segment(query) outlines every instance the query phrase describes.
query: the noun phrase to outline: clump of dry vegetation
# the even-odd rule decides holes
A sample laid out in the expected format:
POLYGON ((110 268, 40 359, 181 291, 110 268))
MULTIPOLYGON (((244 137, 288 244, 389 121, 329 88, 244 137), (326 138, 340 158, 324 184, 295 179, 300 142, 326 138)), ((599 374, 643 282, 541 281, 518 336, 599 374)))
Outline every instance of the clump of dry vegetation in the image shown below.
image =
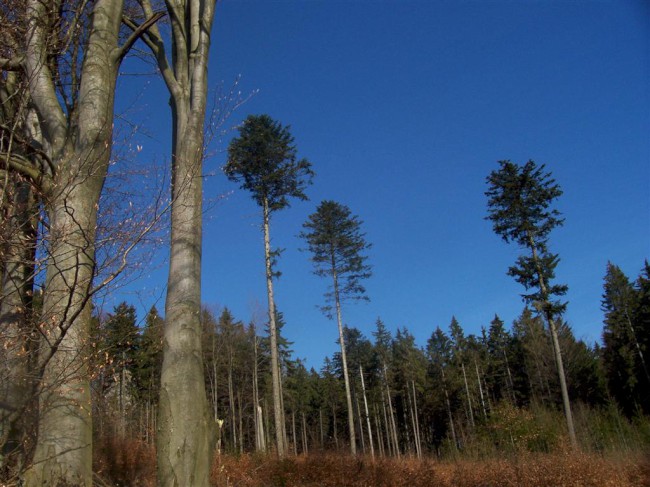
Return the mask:
POLYGON ((640 487, 650 485, 650 461, 644 455, 620 456, 563 452, 554 454, 527 454, 499 459, 440 461, 429 459, 421 460, 410 458, 373 460, 367 457, 353 457, 346 454, 315 454, 278 460, 270 456, 242 455, 237 457, 225 456, 216 459, 212 474, 212 485, 220 487, 379 487, 504 487, 523 486, 530 487, 567 486, 640 487))
POLYGON ((93 468, 95 484, 101 487, 119 487, 123 486, 136 487, 156 487, 156 454, 154 446, 139 440, 115 437, 110 437, 100 440, 95 446, 93 468))

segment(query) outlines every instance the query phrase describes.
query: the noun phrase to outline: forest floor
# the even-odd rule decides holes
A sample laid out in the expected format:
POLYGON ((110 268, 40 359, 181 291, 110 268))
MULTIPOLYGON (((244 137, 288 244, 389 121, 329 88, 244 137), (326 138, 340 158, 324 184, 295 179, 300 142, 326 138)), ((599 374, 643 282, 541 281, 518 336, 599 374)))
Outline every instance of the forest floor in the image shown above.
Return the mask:
MULTIPOLYGON (((347 454, 323 453, 295 456, 280 460, 272 455, 247 454, 239 455, 220 455, 215 458, 211 478, 211 485, 217 487, 473 487, 650 487, 650 455, 639 453, 618 453, 596 454, 565 451, 551 454, 529 453, 477 460, 459 459, 455 460, 417 459, 412 457, 371 459, 368 455, 353 457, 347 454)), ((100 455, 104 458, 96 458, 95 469, 100 486, 155 486, 155 454, 152 448, 140 445, 134 448, 120 449, 118 455, 100 455)))
POLYGON ((604 457, 599 454, 529 454, 503 459, 439 461, 430 459, 422 460, 411 458, 373 460, 367 457, 353 457, 343 454, 318 454, 288 458, 281 461, 267 457, 250 456, 222 457, 213 470, 212 485, 222 487, 340 487, 513 487, 590 486, 625 487, 650 486, 650 460, 644 455, 622 456, 618 455, 604 457))

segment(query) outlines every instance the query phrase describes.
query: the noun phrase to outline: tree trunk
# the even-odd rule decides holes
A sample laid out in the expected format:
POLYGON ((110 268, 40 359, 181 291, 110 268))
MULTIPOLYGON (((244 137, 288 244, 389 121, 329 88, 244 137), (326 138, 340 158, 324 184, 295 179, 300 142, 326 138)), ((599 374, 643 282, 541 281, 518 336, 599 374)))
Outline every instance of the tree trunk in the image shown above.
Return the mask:
MULTIPOLYGON (((213 0, 180 0, 166 2, 170 20, 172 43, 171 48, 173 65, 167 61, 161 34, 154 25, 147 43, 156 56, 161 73, 171 95, 172 119, 172 198, 170 262, 165 309, 166 313, 157 441, 158 481, 160 486, 192 485, 201 487, 209 485, 212 446, 216 435, 206 397, 202 349, 201 300, 202 195, 202 173, 204 141, 204 127, 207 98, 207 69, 214 4, 213 0)), ((154 14, 149 1, 142 1, 143 9, 149 18, 154 14)))
POLYGON ((456 450, 458 447, 458 441, 455 429, 451 407, 450 402, 446 381, 444 370, 444 367, 441 366, 442 377, 443 383, 443 387, 445 398, 446 406, 448 414, 450 428, 451 430, 454 447, 456 450))
POLYGON ((374 444, 373 440, 372 429, 370 419, 367 399, 365 387, 365 383, 363 375, 363 370, 360 364, 360 374, 362 389, 363 398, 365 411, 365 415, 367 424, 369 439, 371 456, 374 460, 375 453, 374 452, 374 444))
POLYGON ((364 437, 362 415, 358 394, 354 394, 354 398, 356 406, 357 416, 357 422, 360 440, 361 442, 361 450, 364 456, 366 454, 365 435, 364 437))
POLYGON ((513 406, 516 406, 516 399, 515 395, 514 384, 509 363, 505 349, 502 349, 503 352, 506 368, 509 388, 513 406))
POLYGON ((324 447, 324 435, 323 424, 322 413, 322 409, 319 408, 319 417, 320 437, 320 448, 323 449, 324 447))
POLYGON ((174 136, 170 266, 167 292, 163 363, 162 367, 157 449, 159 482, 161 486, 187 485, 208 486, 212 428, 205 390, 201 346, 202 329, 200 319, 201 294, 200 283, 201 272, 202 162, 204 112, 192 112, 186 103, 176 101, 174 109, 174 136))
POLYGON ((418 454, 418 458, 422 458, 422 446, 420 433, 419 418, 415 386, 414 381, 412 381, 413 405, 414 416, 415 420, 415 424, 414 428, 416 441, 416 449, 418 454))
POLYGON ((286 429, 283 406, 282 405, 281 379, 279 358, 277 328, 276 323, 276 314, 273 290, 273 280, 271 249, 270 243, 269 214, 268 200, 265 199, 263 209, 263 224, 265 255, 265 261, 267 292, 269 316, 269 325, 271 348, 271 359, 272 381, 277 454, 280 458, 284 457, 286 452, 286 429))
POLYGON ((548 298, 549 295, 541 266, 537 252, 537 248, 532 235, 528 233, 529 244, 535 264, 542 301, 542 310, 549 327, 552 339, 555 360, 559 378, 562 399, 570 442, 573 449, 578 449, 578 444, 573 419, 566 381, 566 377, 558 334, 557 324, 552 315, 548 298))
POLYGON ((384 448, 384 444, 382 434, 381 420, 376 403, 373 404, 373 409, 375 421, 376 433, 377 442, 379 450, 379 457, 385 457, 384 448))
POLYGON ((25 484, 29 486, 57 485, 61 483, 90 486, 92 482, 92 426, 88 364, 88 341, 90 329, 92 281, 95 268, 95 233, 99 198, 107 172, 112 140, 113 107, 116 77, 121 59, 118 54, 118 39, 122 10, 122 0, 98 0, 93 9, 92 26, 84 56, 79 93, 78 117, 75 124, 69 125, 56 97, 52 73, 46 68, 44 19, 49 15, 45 4, 37 0, 30 0, 28 7, 30 25, 27 35, 26 71, 31 83, 31 95, 48 138, 47 145, 57 169, 53 183, 47 190, 46 209, 49 218, 48 257, 41 328, 43 335, 39 356, 40 396, 40 413, 37 442, 33 465, 26 475, 25 484))
POLYGON ((295 411, 292 410, 291 414, 292 424, 292 440, 294 448, 294 455, 297 456, 298 452, 297 447, 296 428, 295 415, 295 411))
POLYGON ((262 452, 266 451, 261 406, 259 405, 258 364, 257 337, 254 333, 253 338, 254 341, 253 346, 253 398, 255 422, 254 421, 256 444, 256 450, 262 452))
POLYGON ((302 433, 303 443, 302 450, 303 454, 307 455, 308 453, 308 441, 307 428, 306 417, 304 412, 305 411, 301 412, 302 420, 302 433))
POLYGON ((337 426, 336 413, 334 405, 332 405, 333 428, 333 432, 334 436, 336 450, 338 451, 339 449, 338 437, 337 426))
POLYGON ((8 199, 3 230, 6 234, 7 243, 2 250, 3 257, 0 290, 0 335, 3 345, 0 349, 0 401, 3 405, 0 409, 0 468, 5 467, 4 456, 7 452, 16 458, 14 464, 21 465, 25 462, 24 437, 36 424, 34 411, 36 407, 34 392, 35 356, 37 340, 36 335, 37 331, 32 314, 33 279, 36 239, 36 227, 33 220, 37 211, 30 185, 26 183, 10 181, 3 188, 4 194, 8 199))
POLYGON ((390 389, 388 383, 387 371, 387 367, 384 363, 384 379, 386 386, 386 393, 388 401, 388 406, 390 417, 390 422, 394 451, 394 455, 399 458, 401 453, 398 438, 397 428, 396 423, 392 401, 390 389))
POLYGON ((480 372, 479 371, 478 365, 476 360, 474 360, 475 364, 475 369, 477 377, 479 392, 484 419, 487 419, 487 412, 484 395, 480 372))
POLYGON ((231 442, 232 440, 232 451, 235 452, 237 448, 236 416, 236 407, 235 400, 233 383, 232 364, 232 351, 230 351, 229 356, 228 379, 229 404, 230 416, 231 442))
POLYGON ((467 398, 469 417, 469 421, 472 428, 476 427, 475 426, 474 416, 471 398, 465 369, 464 362, 461 362, 461 367, 463 375, 466 394, 467 398))
POLYGON ((338 281, 335 264, 332 261, 332 271, 334 291, 335 303, 341 353, 345 386, 348 415, 348 421, 350 440, 350 450, 352 455, 356 455, 356 436, 354 424, 354 413, 352 400, 350 383, 347 364, 346 350, 343 329, 340 299, 338 285, 338 281))

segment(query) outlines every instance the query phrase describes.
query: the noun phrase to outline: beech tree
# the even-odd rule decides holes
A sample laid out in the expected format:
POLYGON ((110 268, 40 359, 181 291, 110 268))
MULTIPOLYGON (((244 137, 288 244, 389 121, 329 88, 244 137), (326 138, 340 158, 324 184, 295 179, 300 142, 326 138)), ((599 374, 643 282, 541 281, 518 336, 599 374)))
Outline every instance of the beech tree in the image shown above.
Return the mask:
POLYGON ((346 391, 351 454, 356 454, 356 440, 352 400, 346 353, 341 307, 342 300, 368 300, 361 281, 371 276, 371 268, 367 263, 367 257, 363 253, 372 246, 365 241, 365 236, 361 231, 361 222, 357 216, 352 215, 349 208, 339 203, 325 200, 321 203, 316 210, 303 225, 304 230, 300 235, 307 243, 315 269, 314 273, 321 277, 329 277, 332 281, 331 291, 325 293, 326 305, 321 308, 329 318, 336 315, 346 391))
POLYGON ((491 172, 487 179, 489 187, 485 194, 488 198, 488 220, 492 221, 494 231, 507 243, 513 242, 530 252, 526 255, 520 255, 515 266, 509 268, 508 273, 527 290, 536 290, 523 296, 525 301, 532 304, 545 320, 551 335, 569 437, 573 447, 577 448, 577 444, 560 343, 558 336, 559 318, 567 306, 556 298, 565 294, 567 290, 567 285, 552 284, 559 259, 558 255, 550 253, 548 247, 549 233, 564 222, 558 210, 552 208, 553 202, 563 194, 560 187, 546 170, 544 165, 538 166, 532 160, 521 166, 509 161, 499 161, 500 169, 491 172))
MULTIPOLYGON (((167 57, 164 38, 156 25, 152 26, 143 38, 155 57, 161 75, 169 91, 172 116, 172 197, 170 259, 165 308, 165 328, 157 442, 158 478, 159 485, 208 485, 214 429, 206 396, 201 344, 202 331, 201 314, 202 196, 202 186, 204 150, 204 134, 208 87, 208 64, 211 34, 216 0, 165 0, 171 30, 171 63, 167 57)), ((142 28, 142 20, 156 15, 151 0, 140 0, 141 12, 139 17, 124 18, 127 24, 135 33, 142 28)))
POLYGON ((281 378, 279 361, 275 303, 273 290, 274 264, 280 252, 271 250, 270 220, 273 213, 289 206, 289 198, 308 199, 304 191, 311 182, 313 175, 310 163, 305 159, 297 160, 297 150, 288 127, 284 127, 267 115, 249 115, 239 129, 239 136, 233 139, 228 148, 228 161, 224 168, 225 173, 231 181, 240 183, 240 187, 250 192, 253 199, 262 209, 262 226, 264 238, 265 269, 267 290, 269 325, 271 344, 271 365, 273 390, 274 415, 276 431, 276 448, 279 456, 284 456, 286 449, 285 439, 286 433, 281 394, 281 378))
MULTIPOLYGON (((91 453, 92 443, 89 380, 86 359, 90 320, 90 298, 105 281, 95 284, 95 239, 99 199, 107 172, 111 155, 115 85, 120 63, 138 37, 161 16, 143 19, 142 25, 121 43, 119 34, 124 0, 99 0, 91 2, 25 0, 11 3, 13 10, 2 8, 3 41, 0 65, 3 80, 11 76, 8 72, 19 71, 27 88, 23 116, 33 110, 28 130, 20 132, 18 125, 2 126, 3 138, 21 139, 24 150, 14 152, 8 144, 3 147, 3 169, 29 182, 42 203, 46 223, 41 239, 45 243, 46 269, 43 309, 39 322, 40 344, 30 386, 34 392, 23 397, 39 395, 40 407, 37 442, 33 465, 25 479, 28 485, 55 485, 61 483, 90 485, 92 481, 91 453)), ((14 408, 20 415, 21 407, 14 408)))

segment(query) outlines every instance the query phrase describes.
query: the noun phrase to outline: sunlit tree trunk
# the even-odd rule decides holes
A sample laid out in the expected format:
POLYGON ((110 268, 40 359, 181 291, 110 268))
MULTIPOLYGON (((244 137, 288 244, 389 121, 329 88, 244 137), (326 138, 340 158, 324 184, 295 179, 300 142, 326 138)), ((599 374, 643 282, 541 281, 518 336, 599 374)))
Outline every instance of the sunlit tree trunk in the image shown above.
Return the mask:
MULTIPOLYGON (((170 23, 172 64, 167 59, 162 36, 157 28, 152 28, 145 40, 156 57, 160 71, 171 97, 172 121, 172 199, 170 260, 165 309, 166 313, 157 441, 158 480, 159 486, 193 485, 208 486, 215 427, 206 397, 202 348, 201 295, 202 215, 202 172, 204 153, 204 128, 207 98, 207 69, 215 0, 167 0, 166 5, 170 23)), ((154 14, 149 0, 143 0, 139 2, 148 18, 154 14)))
POLYGON ((283 457, 286 453, 287 447, 285 418, 282 397, 281 374, 279 359, 275 304, 273 288, 273 277, 270 238, 268 201, 265 198, 263 209, 263 225, 265 256, 266 282, 267 290, 271 355, 272 387, 273 391, 274 417, 276 436, 276 445, 278 456, 283 457))
POLYGON ((339 340, 343 370, 347 405, 348 417, 348 426, 350 438, 350 450, 353 455, 356 455, 356 436, 354 422, 354 412, 351 394, 351 390, 347 363, 346 350, 343 329, 339 291, 338 286, 338 282, 334 257, 332 257, 332 272, 336 313, 339 335, 339 340))
POLYGON ((369 412, 367 399, 365 385, 362 366, 360 364, 360 374, 362 389, 365 412, 365 416, 367 424, 371 456, 374 460, 375 453, 374 452, 374 446, 372 430, 369 412))
POLYGON ((77 120, 73 123, 66 119, 57 97, 52 74, 47 67, 45 19, 49 18, 48 5, 37 0, 29 0, 28 5, 29 26, 27 34, 26 71, 31 83, 30 91, 47 139, 46 144, 56 170, 52 183, 45 188, 46 211, 49 219, 48 256, 41 330, 43 336, 39 355, 40 395, 40 413, 37 444, 32 469, 26 474, 26 485, 57 485, 62 482, 90 486, 92 482, 92 426, 88 364, 88 353, 91 311, 90 302, 95 265, 95 237, 98 202, 108 168, 112 141, 113 106, 117 71, 124 52, 118 48, 118 36, 122 11, 122 0, 98 0, 93 8, 92 26, 84 55, 78 99, 77 120))
POLYGON ((461 363, 461 367, 463 375, 466 394, 468 407, 468 416, 469 422, 472 428, 474 428, 475 424, 473 408, 466 372, 463 361, 461 363))

